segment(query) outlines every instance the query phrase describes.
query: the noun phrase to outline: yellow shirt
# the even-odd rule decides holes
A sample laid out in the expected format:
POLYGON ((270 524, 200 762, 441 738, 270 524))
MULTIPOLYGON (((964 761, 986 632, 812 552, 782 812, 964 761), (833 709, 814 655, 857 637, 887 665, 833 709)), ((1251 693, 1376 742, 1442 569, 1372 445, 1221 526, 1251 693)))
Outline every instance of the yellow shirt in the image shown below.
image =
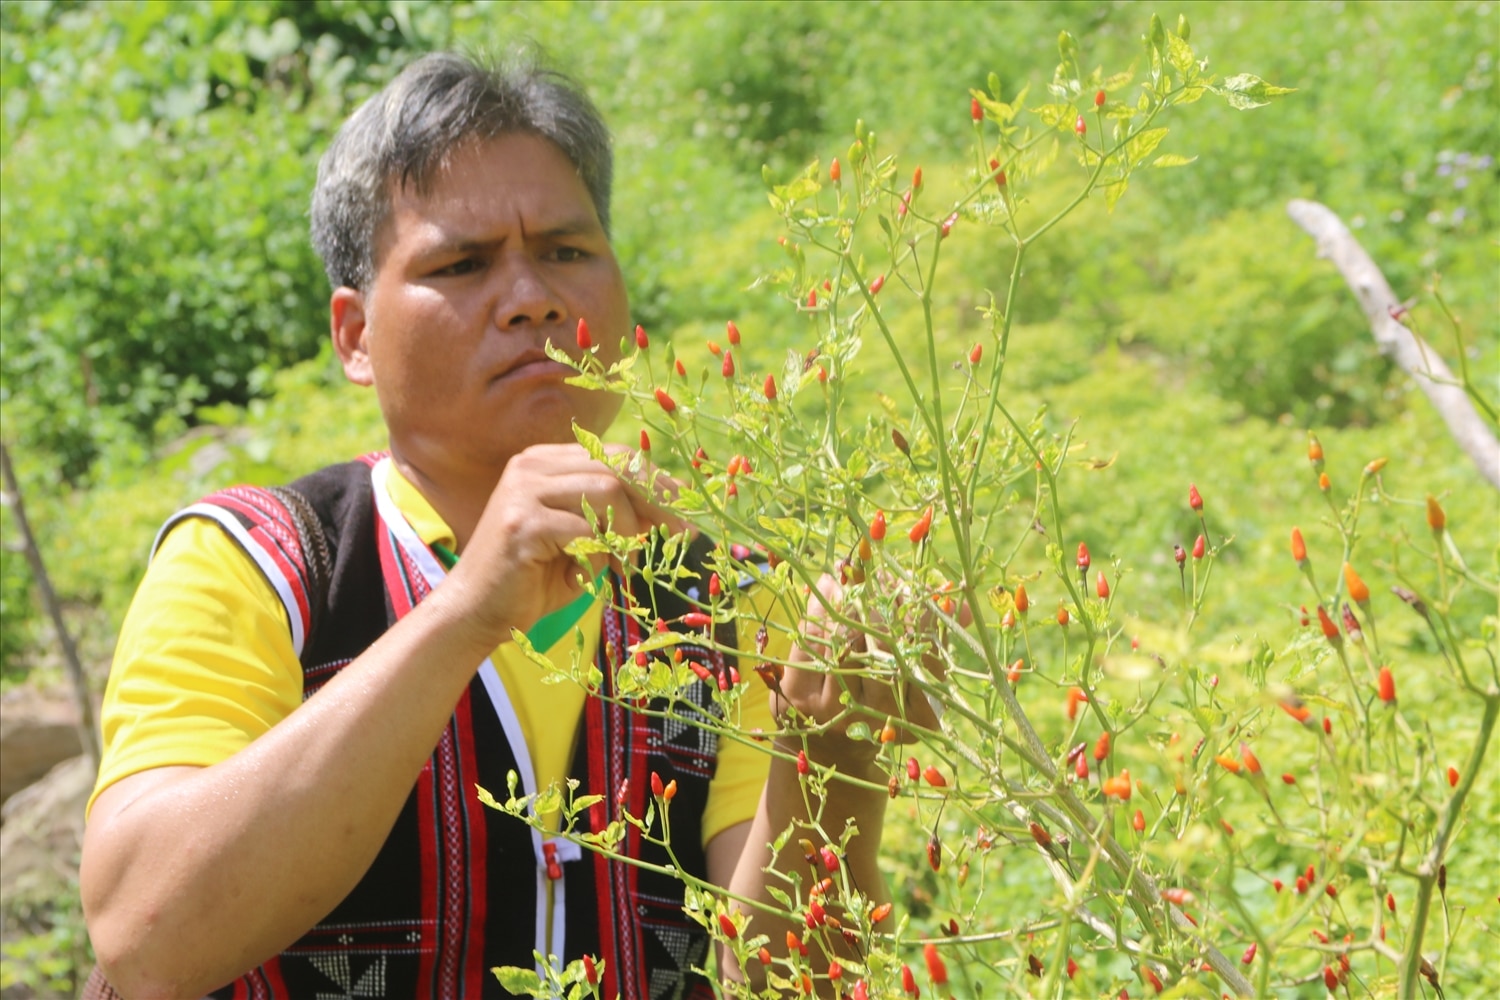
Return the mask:
MULTIPOLYGON (((302 704, 302 669, 292 644, 286 612, 272 587, 221 527, 203 518, 188 518, 172 529, 153 558, 122 626, 101 714, 105 750, 90 807, 103 789, 134 773, 165 765, 211 766, 239 752, 302 704)), ((565 780, 586 695, 577 683, 546 683, 546 672, 507 641, 491 657, 511 699, 532 760, 538 790, 565 780)), ((742 741, 720 740, 717 770, 711 783, 702 826, 704 846, 719 833, 754 816, 770 759, 742 741)), ((392 468, 388 481, 390 497, 424 543, 454 546, 452 532, 423 496, 392 468)), ((755 683, 742 699, 741 730, 773 729, 768 700, 755 683)), ((597 600, 579 622, 585 663, 594 660, 603 609, 597 600)), ((544 651, 560 669, 570 669, 577 641, 571 632, 544 651)))

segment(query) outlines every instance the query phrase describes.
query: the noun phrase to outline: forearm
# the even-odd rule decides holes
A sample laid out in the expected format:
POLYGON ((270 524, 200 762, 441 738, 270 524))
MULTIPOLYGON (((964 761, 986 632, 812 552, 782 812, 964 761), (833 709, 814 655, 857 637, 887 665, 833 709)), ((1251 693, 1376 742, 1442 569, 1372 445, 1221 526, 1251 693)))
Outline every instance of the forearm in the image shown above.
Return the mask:
POLYGON ((438 592, 421 605, 303 705, 244 750, 217 765, 142 783, 143 791, 132 799, 127 778, 101 795, 85 838, 81 889, 94 946, 111 981, 126 995, 199 995, 224 984, 283 949, 329 912, 357 883, 377 854, 474 669, 487 653, 486 640, 458 621, 460 604, 438 592), (125 796, 111 810, 105 797, 117 792, 125 796))
MULTIPOLYGON (((835 887, 820 899, 824 912, 842 925, 856 927, 861 915, 844 910, 844 888, 864 895, 866 907, 888 896, 877 862, 888 796, 883 790, 832 777, 821 800, 810 793, 794 762, 778 757, 773 760, 765 789, 731 885, 732 893, 779 908, 768 889, 775 886, 795 896, 781 874, 801 874, 803 911, 781 920, 761 910, 751 911, 749 933, 769 934, 771 951, 779 957, 785 954, 785 931, 792 930, 807 944, 812 968, 819 973, 826 971, 828 956, 844 959, 859 957, 857 949, 848 943, 832 921, 810 929, 807 920, 808 888, 825 878, 831 878, 835 887), (790 824, 796 829, 779 856, 773 858, 770 845, 790 824), (829 872, 820 852, 827 845, 839 853, 836 871, 829 872), (818 859, 810 867, 798 842, 803 837, 811 842, 818 859), (838 843, 848 822, 858 830, 842 852, 838 843)), ((883 777, 872 764, 856 762, 838 766, 839 773, 878 786, 883 777)), ((754 983, 762 976, 757 962, 744 971, 754 983)), ((814 748, 811 760, 831 759, 814 748)), ((794 756, 798 747, 788 743, 780 747, 794 756)), ((841 735, 824 739, 849 742, 841 735)))

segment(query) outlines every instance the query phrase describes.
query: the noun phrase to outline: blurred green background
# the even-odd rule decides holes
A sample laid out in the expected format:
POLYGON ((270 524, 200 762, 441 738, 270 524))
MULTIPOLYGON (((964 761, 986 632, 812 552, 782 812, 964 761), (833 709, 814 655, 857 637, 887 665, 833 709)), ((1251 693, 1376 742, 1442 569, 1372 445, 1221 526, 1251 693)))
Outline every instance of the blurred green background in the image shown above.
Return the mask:
MULTIPOLYGON (((1006 381, 1021 413, 1045 404, 1057 429, 1076 421, 1088 454, 1118 457, 1069 491, 1074 526, 1100 559, 1126 559, 1142 592, 1177 593, 1170 545, 1197 532, 1182 503, 1188 480, 1199 483, 1220 532, 1237 536, 1202 627, 1232 648, 1258 630, 1284 627, 1301 596, 1284 547, 1288 526, 1301 523, 1312 547, 1334 545, 1304 461, 1305 430, 1317 429, 1340 487, 1350 487, 1367 460, 1387 455, 1386 488, 1417 503, 1428 491, 1444 497, 1455 536, 1480 566, 1494 567, 1500 508, 1411 381, 1380 357, 1349 291, 1283 210, 1291 197, 1320 199, 1347 221, 1451 365, 1461 347, 1421 290, 1434 274, 1465 322, 1461 346, 1484 391, 1494 394, 1500 369, 1499 14, 1495 3, 777 3, 443 3, 390 1, 6 2, 0 9, 0 414, 45 555, 98 685, 155 527, 173 508, 231 480, 276 481, 383 444, 373 398, 343 385, 325 350, 327 283, 306 238, 306 212, 317 158, 344 116, 413 57, 442 46, 496 53, 535 44, 587 86, 616 133, 615 237, 637 319, 658 337, 699 338, 734 317, 771 359, 796 343, 804 328, 756 277, 782 260, 762 179, 841 154, 862 117, 907 169, 921 162, 942 197, 957 192, 971 155, 968 90, 998 72, 1008 96, 1029 80, 1039 104, 1063 27, 1078 36, 1087 67, 1143 66, 1141 36, 1151 13, 1191 19, 1193 47, 1220 73, 1251 72, 1299 92, 1250 114, 1208 99, 1184 110, 1163 150, 1199 157, 1190 167, 1141 176, 1111 215, 1096 202, 1030 255, 1006 381)), ((56 657, 7 513, 0 591, 0 676, 6 686, 56 677, 56 657)), ((941 325, 956 346, 971 343, 984 288, 1002 289, 1010 259, 993 232, 956 229, 941 325)), ((1382 504, 1366 527, 1371 539, 1422 525, 1418 508, 1382 504)), ((1477 600, 1459 611, 1475 624, 1495 607, 1477 600)))

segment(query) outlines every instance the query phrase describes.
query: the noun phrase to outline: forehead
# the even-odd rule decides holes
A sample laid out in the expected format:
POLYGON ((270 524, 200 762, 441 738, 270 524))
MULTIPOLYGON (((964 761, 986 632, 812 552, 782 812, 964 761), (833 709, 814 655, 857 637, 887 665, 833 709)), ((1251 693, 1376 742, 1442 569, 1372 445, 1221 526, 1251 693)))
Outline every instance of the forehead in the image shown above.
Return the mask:
POLYGON ((550 140, 528 133, 512 133, 463 143, 443 159, 426 184, 391 182, 390 211, 381 241, 383 250, 402 243, 417 232, 470 233, 514 224, 524 231, 535 229, 551 230, 561 226, 602 229, 591 197, 573 162, 550 140))

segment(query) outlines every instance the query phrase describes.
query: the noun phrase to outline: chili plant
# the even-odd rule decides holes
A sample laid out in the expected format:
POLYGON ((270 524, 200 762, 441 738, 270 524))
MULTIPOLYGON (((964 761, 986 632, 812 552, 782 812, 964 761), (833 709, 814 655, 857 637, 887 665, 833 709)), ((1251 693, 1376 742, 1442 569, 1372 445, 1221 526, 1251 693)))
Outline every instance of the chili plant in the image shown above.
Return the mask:
MULTIPOLYGON (((807 330, 805 344, 770 370, 754 362, 753 333, 728 322, 723 344, 664 344, 637 330, 634 352, 608 370, 586 355, 576 383, 629 396, 641 448, 618 456, 581 431, 582 443, 630 476, 674 475, 672 507, 719 543, 699 592, 701 624, 736 622, 757 641, 739 652, 738 676, 710 679, 725 719, 735 720, 740 699, 773 697, 820 576, 836 573, 844 596, 823 606, 835 638, 802 643, 821 672, 890 684, 935 706, 937 727, 873 713, 851 696, 837 719, 820 722, 781 712, 782 737, 829 730, 869 742, 921 834, 907 867, 923 871, 922 898, 877 906, 836 861, 860 832, 818 809, 832 782, 853 780, 796 755, 812 819, 777 836, 776 912, 807 930, 783 940, 757 931, 757 905, 689 875, 688 912, 772 994, 814 992, 861 997, 936 995, 1194 993, 1257 996, 1277 991, 1438 987, 1445 950, 1425 951, 1438 910, 1450 935, 1443 869, 1500 706, 1493 628, 1478 649, 1458 633, 1448 611, 1458 589, 1497 590, 1453 544, 1438 500, 1412 500, 1429 534, 1377 562, 1360 543, 1361 503, 1383 490, 1379 460, 1365 467, 1347 504, 1337 504, 1315 439, 1312 483, 1330 500, 1327 527, 1310 542, 1292 528, 1292 556, 1312 593, 1284 649, 1262 641, 1232 678, 1201 667, 1190 640, 1229 537, 1215 524, 1212 487, 1181 484, 1194 537, 1161 541, 1174 555, 1180 616, 1148 633, 1129 624, 1134 582, 1123 560, 1100 560, 1067 531, 1064 473, 1083 462, 1070 430, 1010 407, 1002 387, 1028 250, 1057 234, 1089 197, 1114 205, 1140 170, 1191 162, 1162 148, 1174 113, 1207 95, 1249 110, 1289 91, 1245 74, 1218 79, 1192 49, 1185 19, 1170 32, 1153 16, 1144 44, 1145 74, 1086 72, 1075 40, 1064 31, 1047 104, 1028 108, 1026 86, 1007 99, 996 76, 970 95, 971 161, 958 199, 938 205, 920 166, 908 173, 862 121, 841 156, 768 188, 785 225, 785 265, 765 278, 807 330), (1458 754, 1402 703, 1403 665, 1383 654, 1379 633, 1396 614, 1418 617, 1451 677, 1481 705, 1475 743, 1458 754), (989 241, 1010 260, 1009 281, 980 308, 988 333, 956 353, 934 319, 945 245, 960 238, 989 241), (1055 889, 1035 912, 1013 912, 994 901, 1013 878, 1050 881, 1055 889), (1067 158, 1079 166, 1071 196, 1044 207, 1036 181, 1067 158)), ((646 638, 617 672, 619 698, 669 694, 703 678, 702 668, 671 654, 684 640, 638 608, 646 638)), ((554 788, 540 802, 512 791, 493 805, 524 818, 561 808, 565 835, 615 856, 626 823, 665 843, 671 796, 655 793, 646 812, 589 834, 568 831, 589 800, 554 788)), ((682 538, 656 546, 616 535, 604 524, 578 555, 606 553, 646 574, 677 574, 682 538)), ((539 994, 597 995, 597 970, 573 967, 499 971, 510 988, 539 994)), ((729 723, 684 711, 682 720, 781 752, 729 723)), ((592 665, 577 663, 573 678, 596 688, 592 665)), ((751 986, 723 981, 726 996, 758 995, 751 986)))

